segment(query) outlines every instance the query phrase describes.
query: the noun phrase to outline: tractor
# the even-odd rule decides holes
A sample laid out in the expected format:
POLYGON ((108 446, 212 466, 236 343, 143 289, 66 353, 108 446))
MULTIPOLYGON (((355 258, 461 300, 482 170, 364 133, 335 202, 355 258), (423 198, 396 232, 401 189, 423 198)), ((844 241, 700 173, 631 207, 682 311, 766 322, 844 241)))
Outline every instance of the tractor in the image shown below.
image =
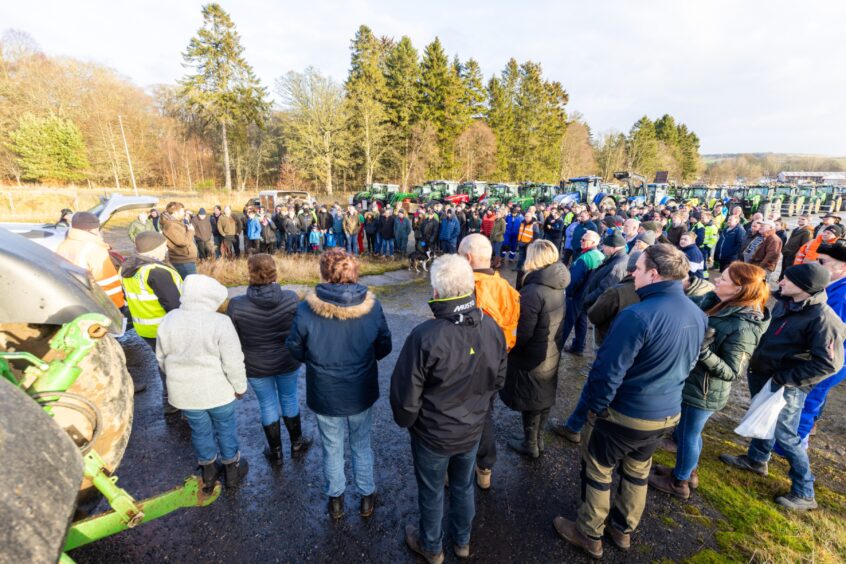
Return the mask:
POLYGON ((475 203, 480 201, 485 197, 489 187, 488 182, 474 181, 468 181, 458 185, 455 194, 442 198, 446 204, 454 205, 475 203))
POLYGON ((820 210, 829 213, 836 213, 842 210, 843 200, 843 195, 844 187, 832 185, 824 185, 822 186, 817 186, 817 193, 821 196, 822 200, 820 210))
POLYGON ((414 191, 414 195, 419 203, 424 204, 439 202, 443 202, 445 198, 456 194, 459 183, 455 181, 441 180, 426 181, 422 186, 416 187, 414 191))
POLYGON ((583 176, 571 178, 566 181, 561 181, 559 185, 560 195, 555 198, 555 203, 559 205, 572 205, 576 203, 589 204, 595 204, 601 209, 616 209, 618 203, 617 199, 612 193, 612 187, 602 183, 602 179, 597 176, 583 176))
POLYGON ((518 205, 524 210, 533 205, 553 203, 555 199, 559 194, 559 189, 556 185, 532 182, 526 182, 518 185, 518 192, 517 196, 512 198, 509 203, 511 205, 518 205))
POLYGON ((781 211, 781 207, 784 196, 776 193, 775 189, 769 186, 752 186, 736 188, 731 194, 731 202, 735 204, 740 205, 745 216, 748 217, 755 213, 761 212, 765 219, 771 219, 777 216, 781 211))
POLYGON ((645 178, 638 174, 625 171, 620 171, 613 174, 616 179, 626 182, 628 188, 627 190, 628 200, 630 204, 638 206, 648 205, 656 205, 673 206, 677 205, 677 201, 673 193, 673 186, 666 182, 655 183, 647 184, 645 178), (635 185, 634 181, 638 181, 640 183, 635 185))
POLYGON ((518 189, 517 185, 511 184, 492 184, 488 186, 488 190, 485 196, 480 203, 486 207, 500 204, 504 202, 508 202, 518 195, 518 189))
POLYGON ((4 508, 3 560, 11 562, 72 562, 66 552, 173 512, 182 507, 207 506, 220 495, 220 484, 204 485, 198 477, 191 476, 179 487, 139 502, 117 484, 116 471, 127 447, 134 414, 133 386, 122 349, 115 337, 125 331, 125 319, 88 273, 27 238, 0 227, 0 436, 0 456, 7 468, 0 476, 0 507, 4 508), (112 508, 100 515, 88 516, 103 496, 112 508))

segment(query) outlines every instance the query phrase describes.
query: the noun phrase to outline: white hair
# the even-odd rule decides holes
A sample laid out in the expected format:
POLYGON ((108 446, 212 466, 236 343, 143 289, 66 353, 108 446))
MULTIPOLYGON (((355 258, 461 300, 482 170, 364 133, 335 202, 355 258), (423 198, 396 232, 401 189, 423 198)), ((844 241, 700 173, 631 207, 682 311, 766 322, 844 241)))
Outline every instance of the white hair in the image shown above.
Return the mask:
POLYGON ((592 241, 599 243, 601 239, 600 235, 596 231, 590 230, 588 230, 584 232, 583 237, 587 237, 592 241))
POLYGON ((478 233, 474 233, 466 236, 462 239, 458 249, 458 254, 464 257, 471 262, 471 267, 484 268, 490 267, 490 263, 492 252, 492 245, 489 239, 483 235, 478 233))
POLYGON ((467 295, 474 291, 475 283, 472 269, 468 261, 458 255, 443 255, 434 261, 430 268, 431 276, 431 284, 435 293, 438 298, 452 298, 467 295))

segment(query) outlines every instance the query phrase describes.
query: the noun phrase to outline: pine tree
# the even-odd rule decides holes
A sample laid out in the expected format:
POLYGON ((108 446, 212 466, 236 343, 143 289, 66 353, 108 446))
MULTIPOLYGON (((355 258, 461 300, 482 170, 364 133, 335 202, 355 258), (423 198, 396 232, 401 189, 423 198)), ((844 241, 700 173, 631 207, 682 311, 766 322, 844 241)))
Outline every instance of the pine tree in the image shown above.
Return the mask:
POLYGON ((387 92, 386 101, 386 110, 390 127, 390 142, 401 186, 405 190, 409 185, 412 165, 413 129, 419 118, 420 98, 418 90, 420 73, 420 67, 418 63, 418 55, 409 38, 404 36, 388 53, 385 64, 385 76, 387 92))
POLYGON ((658 144, 654 124, 646 115, 639 120, 631 128, 627 141, 627 155, 629 163, 629 168, 648 178, 653 176, 657 169, 658 159, 658 144))
POLYGON ((484 78, 479 64, 476 60, 471 58, 461 66, 461 70, 460 74, 464 89, 461 102, 463 107, 466 108, 471 118, 476 119, 481 118, 484 114, 485 108, 486 94, 483 82, 484 78))
POLYGON ((440 159, 431 168, 432 173, 441 176, 448 176, 455 173, 455 140, 463 129, 466 118, 462 111, 461 102, 463 87, 459 73, 454 64, 450 63, 437 36, 432 43, 426 46, 421 63, 420 94, 420 115, 422 120, 431 122, 436 129, 440 159))
POLYGON ((187 75, 180 81, 182 98, 194 111, 219 126, 224 160, 225 184, 227 191, 232 189, 229 143, 227 127, 254 123, 263 126, 269 107, 266 89, 261 86, 253 70, 244 57, 240 37, 230 16, 219 4, 212 3, 202 6, 203 24, 196 36, 191 39, 183 57, 185 66, 194 69, 195 73, 187 75))
POLYGON ((85 172, 89 167, 84 140, 78 127, 71 121, 52 114, 44 117, 38 117, 31 114, 25 114, 19 118, 18 128, 11 133, 8 148, 17 156, 22 178, 26 180, 70 182, 85 178, 85 172))

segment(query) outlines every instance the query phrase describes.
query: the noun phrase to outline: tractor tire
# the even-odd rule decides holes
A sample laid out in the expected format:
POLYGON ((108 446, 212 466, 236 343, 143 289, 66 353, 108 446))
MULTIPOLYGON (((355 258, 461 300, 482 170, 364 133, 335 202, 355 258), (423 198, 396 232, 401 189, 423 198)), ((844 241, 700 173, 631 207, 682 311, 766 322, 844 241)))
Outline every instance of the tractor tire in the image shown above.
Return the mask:
MULTIPOLYGON (((81 374, 67 392, 84 397, 94 404, 98 410, 99 435, 91 447, 100 455, 109 471, 114 473, 123 457, 131 432, 134 410, 134 385, 127 368, 123 349, 113 336, 107 335, 100 339, 92 351, 80 364, 81 374)), ((60 353, 49 348, 49 341, 59 328, 48 325, 0 324, 0 350, 27 351, 49 362, 60 357, 60 353)), ((88 419, 78 412, 69 408, 53 407, 54 420, 79 445, 87 443, 94 431, 88 419)), ((91 512, 100 500, 100 494, 86 478, 82 483, 77 501, 78 511, 83 514, 91 512)), ((71 399, 62 398, 63 402, 78 403, 71 399)), ((16 364, 17 369, 24 367, 16 364)))

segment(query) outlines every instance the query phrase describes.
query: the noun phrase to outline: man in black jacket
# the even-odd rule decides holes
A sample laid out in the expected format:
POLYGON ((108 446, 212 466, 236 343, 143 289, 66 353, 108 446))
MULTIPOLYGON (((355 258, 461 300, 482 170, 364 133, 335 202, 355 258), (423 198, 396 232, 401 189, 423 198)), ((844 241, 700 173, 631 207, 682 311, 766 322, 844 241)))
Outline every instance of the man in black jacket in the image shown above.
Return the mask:
POLYGON ((814 476, 811 471, 807 452, 798 433, 801 415, 807 394, 814 385, 840 370, 844 363, 843 343, 846 338, 846 327, 835 312, 827 305, 826 287, 830 280, 830 273, 821 265, 814 262, 794 266, 787 269, 780 284, 779 300, 774 308, 771 323, 750 360, 748 379, 750 394, 754 397, 771 378, 773 392, 783 386, 786 403, 779 414, 774 439, 752 439, 747 454, 738 456, 722 454, 719 459, 730 465, 765 476, 768 474, 768 461, 777 443, 790 464, 791 492, 774 498, 776 503, 792 510, 808 510, 817 508, 814 491, 814 476))
POLYGON ((604 238, 602 242, 602 251, 607 258, 598 268, 591 272, 585 286, 582 296, 582 308, 586 313, 605 290, 619 283, 626 275, 626 270, 628 259, 626 252, 626 241, 622 234, 615 230, 604 238))
POLYGON ((418 491, 419 525, 406 526, 406 542, 410 548, 431 563, 443 562, 442 529, 444 483, 448 472, 450 487, 450 528, 457 558, 468 558, 472 523, 475 512, 473 478, 478 446, 493 395, 504 385, 507 362, 505 336, 495 321, 475 306, 473 273, 469 263, 459 255, 446 255, 436 260, 431 266, 431 280, 435 298, 429 302, 435 318, 418 325, 408 337, 396 363, 391 382, 390 401, 395 421, 402 427, 409 428, 418 491))

